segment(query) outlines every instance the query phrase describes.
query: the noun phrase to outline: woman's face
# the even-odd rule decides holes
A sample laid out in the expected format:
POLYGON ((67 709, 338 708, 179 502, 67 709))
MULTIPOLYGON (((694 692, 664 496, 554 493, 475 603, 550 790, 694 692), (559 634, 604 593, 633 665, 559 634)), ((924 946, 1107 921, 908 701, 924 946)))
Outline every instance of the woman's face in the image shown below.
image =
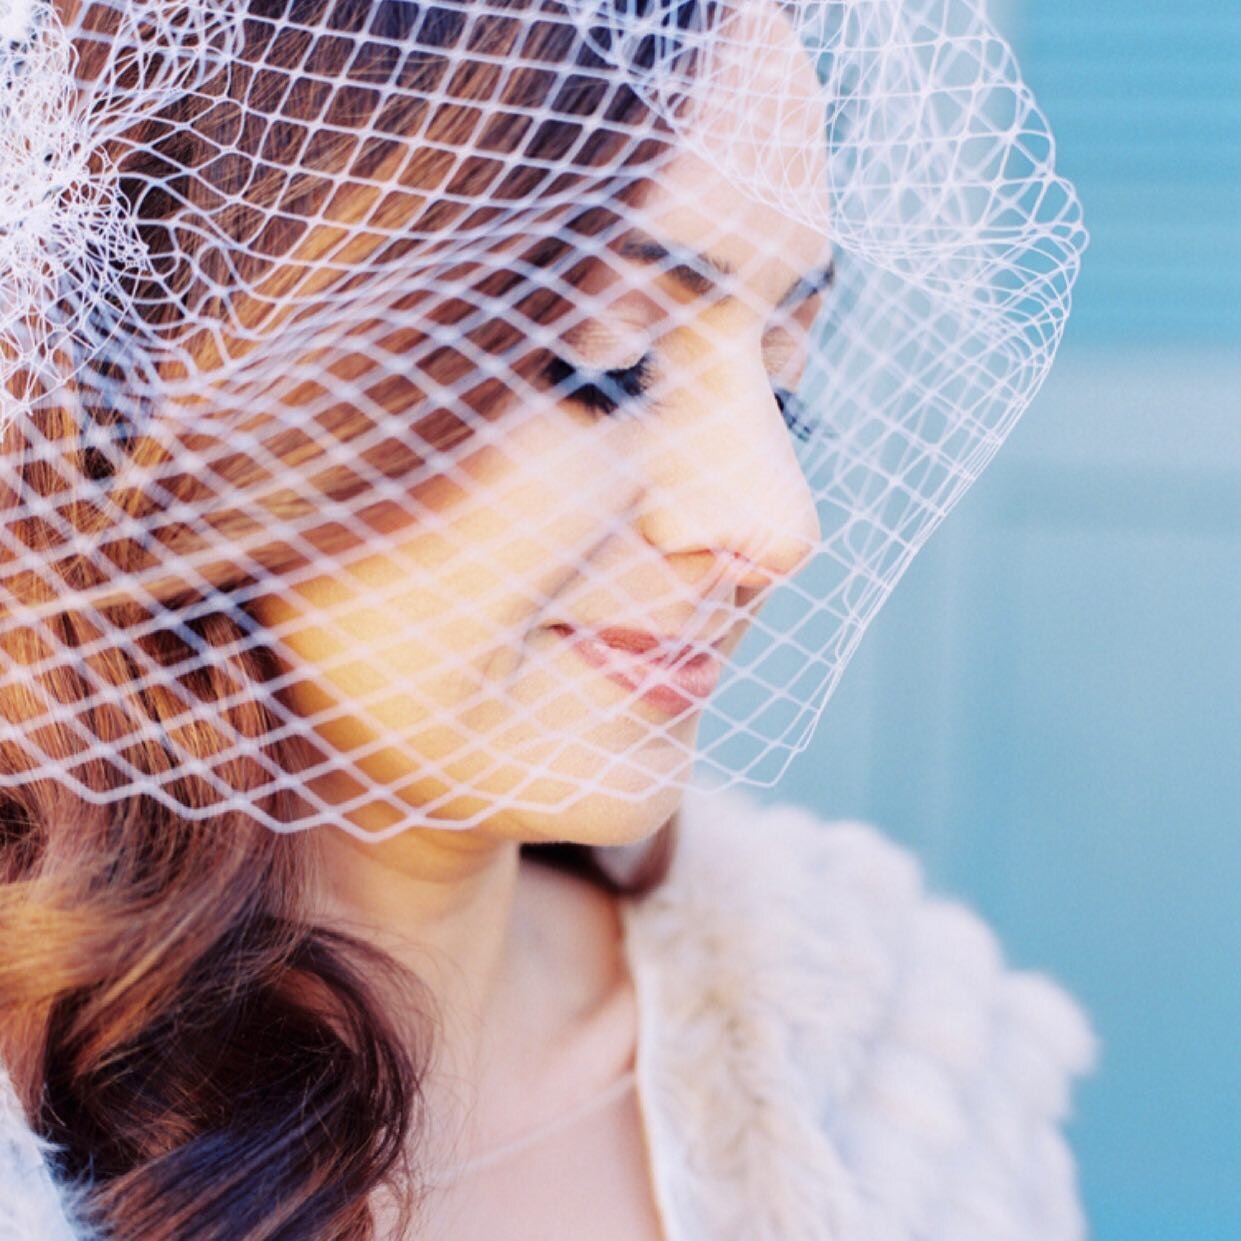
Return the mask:
MULTIPOLYGON (((582 292, 583 314, 565 335, 547 392, 524 394, 476 435, 450 470, 418 490, 410 527, 378 551, 266 600, 261 619, 277 631, 298 678, 290 698, 326 746, 349 760, 310 785, 356 826, 374 832, 409 824, 470 826, 504 837, 618 844, 647 836, 674 811, 690 767, 701 710, 768 589, 799 569, 819 540, 817 517, 777 392, 796 389, 803 340, 822 301, 830 258, 826 239, 777 208, 746 197, 688 148, 675 158, 582 292), (366 791, 370 781, 387 791, 386 804, 366 791)), ((771 54, 787 103, 778 113, 721 93, 698 117, 699 134, 759 135, 765 175, 778 171, 787 193, 820 194, 826 172, 805 154, 822 146, 819 113, 787 108, 790 81, 808 94, 818 90, 809 64, 785 27, 784 53, 771 54)))

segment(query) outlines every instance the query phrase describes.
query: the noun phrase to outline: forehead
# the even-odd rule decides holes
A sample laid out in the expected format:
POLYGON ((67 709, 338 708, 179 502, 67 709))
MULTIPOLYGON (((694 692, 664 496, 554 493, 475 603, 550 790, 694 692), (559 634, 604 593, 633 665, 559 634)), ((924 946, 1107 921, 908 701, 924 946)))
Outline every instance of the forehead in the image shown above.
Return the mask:
POLYGON ((692 109, 681 127, 682 139, 676 154, 658 176, 642 208, 642 226, 657 239, 713 254, 743 276, 754 273, 783 291, 792 276, 823 265, 828 258, 826 98, 811 57, 788 20, 777 6, 758 3, 727 19, 695 82, 692 109))

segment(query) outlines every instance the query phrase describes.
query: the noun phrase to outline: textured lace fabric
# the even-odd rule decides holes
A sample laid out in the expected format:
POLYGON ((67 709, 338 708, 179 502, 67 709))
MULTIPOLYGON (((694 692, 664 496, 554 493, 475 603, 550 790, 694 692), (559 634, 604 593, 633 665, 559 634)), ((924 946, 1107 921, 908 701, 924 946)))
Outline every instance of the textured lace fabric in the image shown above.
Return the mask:
POLYGON ((576 1109, 521 1136, 433 1174, 434 1185, 424 1204, 417 1233, 419 1241, 567 1241, 588 1237, 593 1241, 665 1241, 650 1192, 648 1159, 634 1071, 630 1069, 576 1109))

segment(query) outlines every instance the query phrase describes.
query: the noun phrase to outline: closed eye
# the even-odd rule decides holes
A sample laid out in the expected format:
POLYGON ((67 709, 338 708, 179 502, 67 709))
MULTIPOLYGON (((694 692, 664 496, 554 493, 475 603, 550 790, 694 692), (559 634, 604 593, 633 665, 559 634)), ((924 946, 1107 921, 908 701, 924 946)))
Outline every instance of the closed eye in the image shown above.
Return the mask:
MULTIPOLYGON (((553 357, 544 368, 544 377, 555 389, 560 399, 571 401, 595 413, 606 416, 614 414, 624 406, 645 397, 652 385, 654 368, 651 354, 646 354, 630 367, 599 370, 575 365, 559 357, 553 357)), ((820 428, 798 396, 786 387, 773 385, 773 395, 789 432, 801 443, 808 442, 820 428)))
POLYGON ((572 401, 594 412, 605 415, 614 414, 624 405, 644 396, 651 385, 653 369, 649 353, 629 367, 601 370, 575 366, 559 357, 553 357, 544 369, 546 381, 555 386, 559 398, 572 401))

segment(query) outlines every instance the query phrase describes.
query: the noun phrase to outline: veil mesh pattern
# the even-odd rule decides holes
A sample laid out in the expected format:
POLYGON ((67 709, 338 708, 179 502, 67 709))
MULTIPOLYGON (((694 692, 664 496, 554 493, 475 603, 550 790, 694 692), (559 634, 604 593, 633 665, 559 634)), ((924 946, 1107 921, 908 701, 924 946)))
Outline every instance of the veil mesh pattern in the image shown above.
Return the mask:
POLYGON ((635 803, 689 778, 773 783, 805 742, 868 623, 933 529, 990 460, 1044 378, 1060 339, 1085 238, 1075 192, 1054 170, 1052 137, 1004 41, 969 0, 9 0, 0 25, 0 652, 8 789, 56 781, 93 804, 149 796, 192 818, 240 808, 281 832, 331 822, 370 837, 419 823, 466 828, 507 812, 567 812, 599 797, 635 803))

